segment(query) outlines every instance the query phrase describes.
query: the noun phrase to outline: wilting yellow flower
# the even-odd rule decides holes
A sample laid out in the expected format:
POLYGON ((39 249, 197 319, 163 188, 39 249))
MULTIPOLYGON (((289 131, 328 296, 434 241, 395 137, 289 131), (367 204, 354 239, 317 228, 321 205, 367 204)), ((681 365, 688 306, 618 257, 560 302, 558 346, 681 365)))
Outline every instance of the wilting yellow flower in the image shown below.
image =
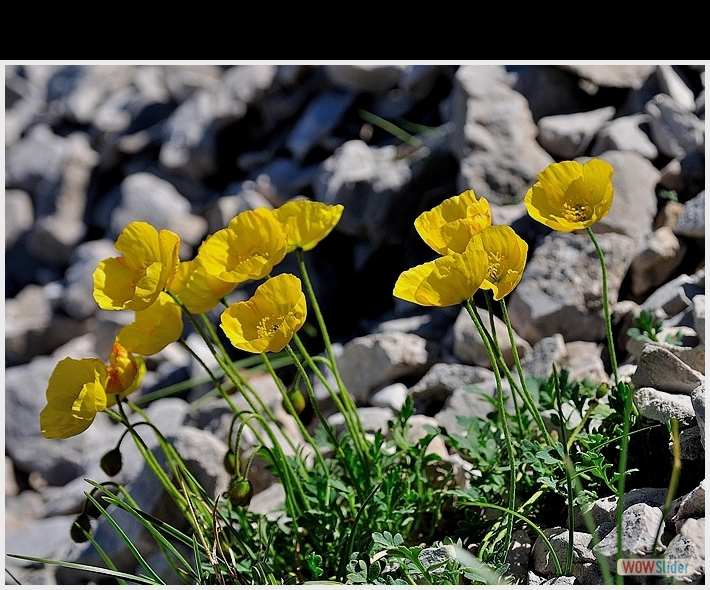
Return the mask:
POLYGON ((137 311, 145 309, 153 303, 161 291, 169 287, 175 273, 179 260, 180 238, 174 233, 165 229, 158 231, 147 222, 135 221, 126 226, 117 239, 115 247, 124 256, 102 260, 93 275, 94 285, 93 296, 101 309, 113 310, 126 309, 137 311))
POLYGON ((306 300, 301 288, 301 281, 292 274, 280 274, 268 280, 257 288, 254 295, 248 300, 235 303, 221 314, 221 327, 235 348, 254 353, 279 352, 288 344, 294 333, 303 326, 306 316, 306 300))
POLYGON ((270 273, 274 266, 283 260, 286 253, 286 242, 282 227, 270 209, 262 208, 244 211, 231 220, 227 228, 218 231, 207 239, 200 248, 198 254, 207 273, 225 282, 234 283, 260 279, 270 273))
POLYGON ((226 282, 208 273, 202 263, 201 257, 199 255, 191 261, 184 261, 180 263, 176 276, 171 286, 171 290, 180 300, 191 313, 201 314, 211 311, 220 301, 224 297, 233 291, 238 284, 234 282, 226 282))
POLYGON ((486 275, 488 259, 486 253, 480 249, 480 244, 472 242, 462 253, 452 253, 402 272, 396 282, 393 292, 395 297, 421 305, 442 307, 459 304, 470 299, 480 287, 486 275))
POLYGON ((159 352, 169 344, 178 340, 182 334, 183 328, 182 311, 175 301, 164 291, 153 304, 145 310, 136 312, 134 322, 122 327, 116 338, 116 342, 132 353, 148 356, 159 352))
POLYGON ((414 223, 416 230, 425 242, 433 249, 440 254, 461 253, 465 250, 472 236, 491 225, 491 213, 488 201, 484 198, 477 199, 473 190, 468 190, 460 195, 447 199, 434 208, 419 215, 414 223))
POLYGON ((65 358, 58 363, 50 376, 46 392, 47 404, 40 414, 40 429, 46 439, 62 439, 77 435, 83 432, 91 425, 97 413, 107 408, 107 395, 105 389, 108 373, 106 366, 98 359, 79 359, 65 358))
POLYGON ((551 164, 538 175, 538 181, 528 190, 524 199, 529 215, 541 223, 557 231, 569 232, 589 227, 604 217, 610 210, 614 194, 612 182, 613 168, 609 163, 598 159, 593 159, 583 164, 575 161, 568 161, 551 164))
POLYGON ((474 237, 473 241, 480 243, 480 247, 486 254, 488 259, 486 276, 481 286, 482 289, 489 289, 493 291, 493 298, 498 301, 509 294, 517 285, 520 281, 525 267, 528 247, 527 243, 519 237, 510 226, 491 226, 486 228, 474 237))
POLYGON ((144 359, 140 356, 136 357, 122 345, 118 343, 114 343, 109 359, 109 364, 106 368, 108 373, 105 389, 107 397, 107 406, 115 405, 119 401, 123 399, 139 387, 146 371, 146 367, 144 359))
POLYGON ((343 205, 328 205, 320 202, 302 199, 289 201, 273 211, 276 218, 284 227, 284 232, 286 236, 287 253, 299 248, 305 251, 311 250, 332 231, 339 221, 344 209, 343 205))

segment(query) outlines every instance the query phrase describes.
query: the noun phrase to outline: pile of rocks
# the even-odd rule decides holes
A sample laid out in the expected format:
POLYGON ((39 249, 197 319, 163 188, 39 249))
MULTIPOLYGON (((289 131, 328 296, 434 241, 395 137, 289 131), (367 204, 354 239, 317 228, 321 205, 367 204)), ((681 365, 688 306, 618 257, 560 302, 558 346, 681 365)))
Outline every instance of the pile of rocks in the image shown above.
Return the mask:
MULTIPOLYGON (((84 434, 64 441, 44 441, 37 425, 47 380, 57 361, 66 356, 107 358, 114 335, 132 314, 99 311, 92 297, 92 273, 101 259, 117 255, 112 245, 124 225, 137 218, 177 232, 182 238, 181 259, 190 259, 203 239, 245 208, 275 207, 298 195, 346 207, 338 228, 307 259, 346 382, 370 432, 384 427, 409 394, 414 397, 421 434, 426 423, 458 433, 457 415, 486 416, 492 408, 469 392, 472 384, 492 395, 496 389, 485 350, 468 316, 459 309, 423 309, 391 297, 397 274, 433 257, 412 227, 417 214, 469 188, 490 201, 494 224, 510 224, 530 245, 526 273, 507 304, 526 373, 547 377, 553 364, 569 366, 572 378, 609 382, 599 263, 586 235, 553 233, 529 218, 521 201, 537 174, 553 161, 598 156, 614 165, 615 198, 610 214, 593 227, 609 267, 608 282, 622 375, 634 383, 637 408, 646 419, 664 422, 675 416, 681 424, 683 460, 698 465, 704 461, 704 182, 704 66, 634 65, 518 66, 486 65, 257 65, 6 66, 6 336, 6 551, 103 565, 93 548, 71 544, 67 531, 89 488, 84 479, 105 480, 97 465, 101 455, 115 445, 121 432, 102 414, 84 434), (661 342, 645 342, 625 335, 642 309, 664 320, 661 342), (663 341, 666 334, 680 337, 673 345, 663 341)), ((220 460, 225 451, 231 410, 220 400, 190 405, 210 388, 197 384, 178 398, 155 400, 147 409, 162 431, 174 441, 205 488, 216 495, 228 485, 220 460)), ((670 556, 704 555, 704 482, 675 503, 661 540, 670 556)), ((143 394, 204 374, 201 367, 176 344, 150 359, 143 394)), ((163 503, 158 484, 138 456, 123 445, 125 467, 116 481, 126 484, 143 509, 158 511, 163 503)), ((551 578, 549 554, 519 531, 514 562, 522 564, 518 579, 531 583, 551 578)), ((83 583, 91 577, 78 571, 28 568, 26 562, 7 559, 7 568, 24 583, 83 583)), ((627 500, 625 516, 651 530, 665 497, 643 489, 627 500)), ((267 513, 279 507, 281 489, 255 461, 253 509, 267 513)), ((599 571, 585 533, 576 532, 573 574, 578 582, 593 584, 599 571)), ((96 536, 119 568, 133 568, 132 557, 108 527, 98 526, 96 536)), ((605 555, 614 555, 613 505, 600 499, 598 530, 605 555)), ((256 375, 253 383, 296 441, 300 435, 283 413, 275 386, 256 375)), ((435 452, 466 472, 466 465, 435 438, 435 452)), ((566 554, 567 531, 549 531, 561 557, 566 554)), ((340 422, 323 389, 316 391, 330 420, 340 422)), ((647 551, 639 535, 629 540, 628 555, 647 551)), ((123 519, 133 541, 143 534, 128 517, 123 519)), ((231 299, 248 297, 255 286, 243 285, 231 299)), ((200 351, 199 339, 186 328, 187 341, 200 351)), ((282 270, 296 269, 287 257, 282 270)))

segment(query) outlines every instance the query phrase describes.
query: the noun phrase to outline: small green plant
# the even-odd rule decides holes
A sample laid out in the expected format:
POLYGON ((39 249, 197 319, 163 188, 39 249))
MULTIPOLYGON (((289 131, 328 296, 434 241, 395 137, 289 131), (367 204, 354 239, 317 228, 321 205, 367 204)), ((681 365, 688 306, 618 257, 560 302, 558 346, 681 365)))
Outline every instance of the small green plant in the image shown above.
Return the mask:
MULTIPOLYGON (((628 336, 637 340, 649 340, 652 342, 659 342, 659 335, 663 326, 663 320, 650 310, 642 309, 639 314, 634 320, 635 327, 630 328, 627 332, 628 336)), ((679 331, 674 334, 669 334, 664 338, 664 342, 675 345, 682 345, 682 336, 679 331)))

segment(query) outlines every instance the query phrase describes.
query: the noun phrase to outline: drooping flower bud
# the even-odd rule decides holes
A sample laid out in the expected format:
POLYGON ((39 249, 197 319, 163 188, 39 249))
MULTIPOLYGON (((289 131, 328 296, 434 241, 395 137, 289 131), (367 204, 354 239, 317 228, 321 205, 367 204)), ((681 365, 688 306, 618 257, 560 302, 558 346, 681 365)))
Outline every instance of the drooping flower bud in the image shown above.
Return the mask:
POLYGON ((237 458, 235 452, 230 448, 225 455, 223 461, 223 465, 226 472, 231 475, 235 475, 235 469, 237 458))
POLYGON ((88 541, 92 530, 90 518, 84 511, 74 521, 70 529, 70 534, 71 538, 75 543, 80 544, 88 541))
POLYGON ((247 506, 249 503, 253 495, 253 487, 249 480, 242 476, 236 476, 230 483, 226 494, 230 502, 234 506, 247 506))
POLYGON ((306 402, 302 392, 299 390, 293 390, 288 392, 289 399, 296 413, 300 415, 304 410, 306 406, 306 402))
POLYGON ((100 467, 110 478, 116 475, 122 470, 122 456, 118 447, 117 447, 103 455, 100 461, 100 467))

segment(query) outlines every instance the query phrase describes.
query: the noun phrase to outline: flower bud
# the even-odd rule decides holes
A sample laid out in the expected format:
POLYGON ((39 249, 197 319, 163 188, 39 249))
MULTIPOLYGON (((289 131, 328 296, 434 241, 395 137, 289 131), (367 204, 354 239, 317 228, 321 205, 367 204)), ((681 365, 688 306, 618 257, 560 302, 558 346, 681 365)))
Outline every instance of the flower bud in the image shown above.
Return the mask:
POLYGON ((230 483, 226 494, 230 502, 234 506, 247 506, 249 503, 253 495, 253 488, 249 480, 242 476, 236 476, 230 483))
POLYGON ((223 465, 226 472, 231 475, 235 475, 235 469, 237 458, 235 452, 230 448, 225 455, 223 461, 223 465))
POLYGON ((291 403, 296 413, 300 415, 306 407, 306 402, 302 392, 298 390, 293 390, 288 392, 288 396, 291 403))
POLYGON ((597 398, 601 398, 604 397, 609 390, 609 388, 607 384, 603 383, 598 386, 596 390, 596 394, 597 398))
POLYGON ((100 464, 102 469, 109 477, 113 477, 121 471, 122 467, 122 456, 118 447, 106 453, 101 459, 100 464))
POLYGON ((71 538, 75 543, 80 544, 88 541, 92 530, 90 518, 86 513, 81 513, 72 524, 70 531, 71 538))

